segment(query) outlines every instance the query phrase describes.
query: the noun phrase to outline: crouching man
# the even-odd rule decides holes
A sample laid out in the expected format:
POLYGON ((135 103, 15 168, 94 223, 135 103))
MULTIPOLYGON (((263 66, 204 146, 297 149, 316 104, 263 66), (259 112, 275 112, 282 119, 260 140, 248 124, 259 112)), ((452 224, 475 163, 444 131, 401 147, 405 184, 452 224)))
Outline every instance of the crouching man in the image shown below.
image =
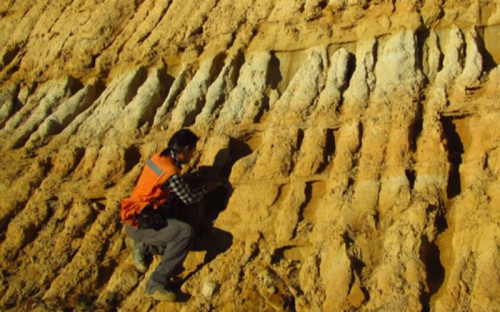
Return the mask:
POLYGON ((193 241, 195 233, 194 225, 176 217, 174 212, 177 207, 181 207, 194 209, 192 204, 201 201, 204 196, 216 188, 217 183, 211 183, 194 188, 190 187, 181 175, 181 165, 188 163, 193 156, 198 138, 194 133, 186 128, 175 133, 171 138, 166 149, 159 154, 154 155, 146 164, 130 196, 122 199, 120 212, 122 221, 125 225, 126 233, 131 239, 134 264, 137 270, 143 273, 148 269, 148 258, 153 254, 162 254, 161 262, 156 266, 147 283, 146 294, 157 300, 168 301, 176 301, 176 295, 170 280, 181 266, 193 241), (180 201, 183 205, 176 205, 180 201))

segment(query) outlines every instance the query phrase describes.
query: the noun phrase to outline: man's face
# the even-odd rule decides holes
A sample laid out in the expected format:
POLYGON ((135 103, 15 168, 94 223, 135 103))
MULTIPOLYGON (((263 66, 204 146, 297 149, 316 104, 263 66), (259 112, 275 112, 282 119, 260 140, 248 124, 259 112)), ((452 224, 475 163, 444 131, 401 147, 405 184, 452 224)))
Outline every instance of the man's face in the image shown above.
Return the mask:
POLYGON ((180 160, 184 163, 188 163, 193 156, 196 149, 196 144, 195 144, 191 146, 186 146, 182 153, 182 156, 180 160))

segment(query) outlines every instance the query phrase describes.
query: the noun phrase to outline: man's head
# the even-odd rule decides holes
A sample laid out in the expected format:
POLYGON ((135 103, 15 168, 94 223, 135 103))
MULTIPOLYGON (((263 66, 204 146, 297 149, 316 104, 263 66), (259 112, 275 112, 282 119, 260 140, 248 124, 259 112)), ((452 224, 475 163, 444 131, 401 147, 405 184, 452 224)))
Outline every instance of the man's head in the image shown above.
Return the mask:
POLYGON ((196 145, 198 138, 193 132, 187 129, 183 129, 176 132, 170 139, 168 144, 168 148, 174 151, 178 157, 181 162, 186 163, 190 160, 196 147, 196 145))

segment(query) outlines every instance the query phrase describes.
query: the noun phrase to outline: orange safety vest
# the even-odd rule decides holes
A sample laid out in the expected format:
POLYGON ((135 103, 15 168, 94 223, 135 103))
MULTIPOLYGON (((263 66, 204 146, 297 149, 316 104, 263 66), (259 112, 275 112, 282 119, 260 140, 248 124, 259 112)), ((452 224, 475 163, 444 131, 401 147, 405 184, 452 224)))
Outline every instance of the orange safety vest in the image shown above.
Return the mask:
POLYGON ((138 228, 139 226, 138 221, 136 217, 147 205, 151 205, 153 209, 158 209, 170 196, 170 189, 162 189, 162 185, 174 174, 180 174, 180 170, 176 166, 173 160, 170 156, 163 156, 157 153, 148 161, 141 174, 135 187, 130 196, 122 199, 120 215, 123 223, 138 228))

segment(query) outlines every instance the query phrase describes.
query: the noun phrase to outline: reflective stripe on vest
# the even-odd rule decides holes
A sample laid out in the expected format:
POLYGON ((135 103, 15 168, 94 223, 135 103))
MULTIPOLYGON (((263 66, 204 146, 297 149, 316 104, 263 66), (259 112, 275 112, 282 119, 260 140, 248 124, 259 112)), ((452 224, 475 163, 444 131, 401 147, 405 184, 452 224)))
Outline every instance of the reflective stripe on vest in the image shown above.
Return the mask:
POLYGON ((163 174, 163 170, 154 163, 155 162, 151 159, 149 159, 147 163, 147 165, 156 175, 161 176, 163 174))

